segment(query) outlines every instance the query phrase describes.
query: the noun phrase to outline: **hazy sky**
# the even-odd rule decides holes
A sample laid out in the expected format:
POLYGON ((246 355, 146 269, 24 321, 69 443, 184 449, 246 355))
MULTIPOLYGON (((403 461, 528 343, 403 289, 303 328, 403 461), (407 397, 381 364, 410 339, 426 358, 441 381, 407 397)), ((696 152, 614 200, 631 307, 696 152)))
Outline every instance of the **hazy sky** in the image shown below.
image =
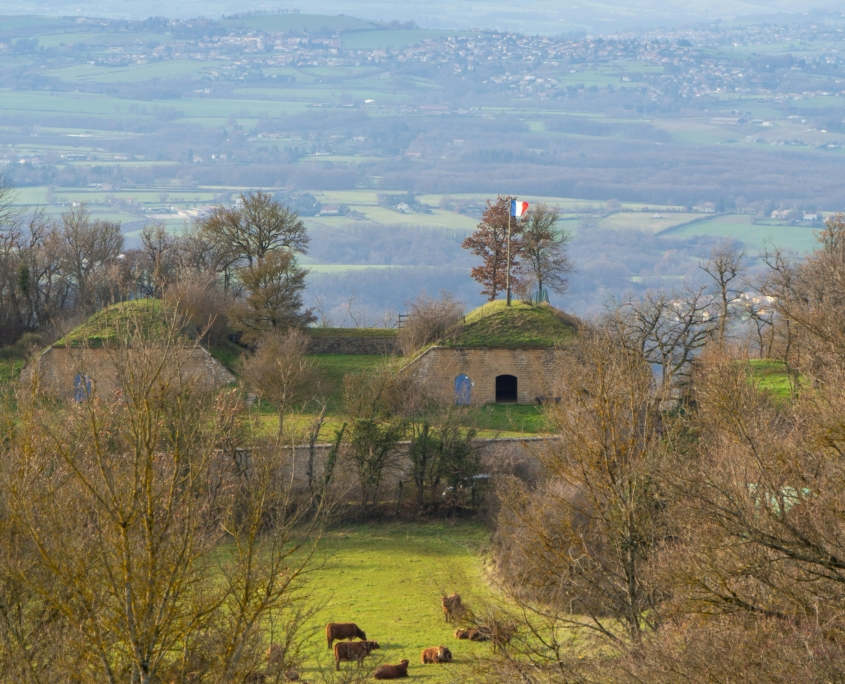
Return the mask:
POLYGON ((272 10, 296 8, 303 12, 323 14, 346 14, 357 17, 382 20, 414 20, 421 26, 435 28, 482 28, 552 34, 580 31, 606 33, 628 28, 677 25, 694 21, 801 12, 814 8, 845 10, 845 0, 676 0, 484 0, 480 2, 456 2, 452 0, 316 0, 269 2, 263 0, 102 0, 0 0, 0 14, 80 15, 122 18, 145 18, 151 16, 164 16, 184 18, 199 16, 218 18, 223 14, 251 10, 272 10))

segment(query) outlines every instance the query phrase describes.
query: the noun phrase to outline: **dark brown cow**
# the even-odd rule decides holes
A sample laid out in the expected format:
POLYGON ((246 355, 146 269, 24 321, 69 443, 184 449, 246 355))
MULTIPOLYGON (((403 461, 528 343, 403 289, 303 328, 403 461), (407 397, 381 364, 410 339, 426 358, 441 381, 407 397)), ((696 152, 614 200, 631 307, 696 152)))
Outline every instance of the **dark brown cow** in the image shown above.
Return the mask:
POLYGON ((362 640, 367 640, 365 632, 359 629, 355 623, 328 623, 326 626, 326 634, 328 646, 331 650, 334 640, 351 640, 355 638, 362 640))
POLYGON ((460 620, 464 617, 466 610, 458 593, 452 593, 450 596, 441 596, 441 603, 444 614, 445 620, 448 623, 456 620, 460 620))
POLYGON ((423 664, 434 663, 443 663, 452 662, 453 657, 451 651, 446 647, 441 645, 437 647, 431 647, 424 650, 421 655, 421 661, 423 664))
POLYGON ((339 642, 334 645, 334 653, 336 664, 336 668, 339 672, 339 666, 340 662, 348 662, 357 661, 359 667, 362 666, 364 658, 369 655, 372 651, 380 648, 379 644, 374 641, 366 640, 357 642, 339 642))
POLYGON ((456 639, 467 639, 473 641, 487 641, 491 640, 490 630, 483 626, 478 628, 464 629, 457 629, 454 634, 456 639))
POLYGON ((408 668, 409 662, 407 659, 403 659, 398 665, 381 665, 375 670, 374 679, 381 680, 394 679, 408 677, 408 668))

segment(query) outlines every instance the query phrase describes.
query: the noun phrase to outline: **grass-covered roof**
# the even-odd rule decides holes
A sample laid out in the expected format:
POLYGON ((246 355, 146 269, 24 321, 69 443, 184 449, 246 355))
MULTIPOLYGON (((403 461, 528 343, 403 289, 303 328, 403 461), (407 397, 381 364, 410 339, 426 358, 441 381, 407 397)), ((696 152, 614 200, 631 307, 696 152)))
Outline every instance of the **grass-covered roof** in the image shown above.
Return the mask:
POLYGON ((572 339, 577 332, 578 320, 547 304, 535 305, 514 301, 509 308, 504 301, 497 300, 483 305, 465 316, 464 320, 449 331, 443 341, 444 346, 474 348, 527 349, 543 349, 558 346, 572 339))
MULTIPOLYGON (((137 335, 148 340, 163 339, 171 332, 173 323, 172 312, 157 299, 141 299, 114 304, 95 313, 82 324, 66 334, 52 346, 57 347, 77 347, 81 346, 100 347, 115 343, 121 340, 128 342, 137 335)), ((186 342, 190 339, 185 335, 186 342)))

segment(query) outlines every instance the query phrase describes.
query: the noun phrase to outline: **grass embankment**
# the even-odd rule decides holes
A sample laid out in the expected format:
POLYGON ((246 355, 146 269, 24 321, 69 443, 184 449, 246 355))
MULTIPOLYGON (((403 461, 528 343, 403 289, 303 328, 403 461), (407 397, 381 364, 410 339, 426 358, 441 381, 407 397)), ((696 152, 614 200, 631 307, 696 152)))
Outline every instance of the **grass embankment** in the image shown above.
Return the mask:
POLYGON ((88 318, 85 322, 63 336, 53 346, 57 347, 78 346, 84 345, 95 347, 116 342, 128 335, 133 336, 137 334, 144 338, 153 340, 166 337, 170 328, 167 318, 167 312, 159 299, 141 299, 118 303, 102 309, 88 318))
MULTIPOLYGON (((461 682, 470 676, 473 657, 490 653, 490 644, 455 640, 453 633, 456 626, 445 623, 440 603, 441 592, 459 591, 466 603, 478 610, 495 595, 483 578, 483 565, 489 542, 489 532, 479 523, 406 523, 363 525, 336 528, 325 533, 314 562, 325 565, 312 574, 309 588, 313 605, 321 607, 308 625, 317 631, 310 641, 303 677, 313 682, 318 663, 334 667, 325 639, 324 626, 327 622, 355 622, 382 647, 374 654, 384 662, 396 663, 406 657, 410 662, 410 676, 428 682, 461 682), (420 653, 425 647, 447 645, 453 651, 455 662, 449 665, 420 665, 420 653)), ((356 667, 344 663, 343 668, 356 667)))
POLYGON ((447 346, 475 348, 524 349, 543 349, 556 347, 571 340, 577 332, 577 320, 547 304, 533 305, 515 301, 508 308, 505 301, 497 300, 486 304, 469 313, 462 322, 449 331, 443 343, 447 346))

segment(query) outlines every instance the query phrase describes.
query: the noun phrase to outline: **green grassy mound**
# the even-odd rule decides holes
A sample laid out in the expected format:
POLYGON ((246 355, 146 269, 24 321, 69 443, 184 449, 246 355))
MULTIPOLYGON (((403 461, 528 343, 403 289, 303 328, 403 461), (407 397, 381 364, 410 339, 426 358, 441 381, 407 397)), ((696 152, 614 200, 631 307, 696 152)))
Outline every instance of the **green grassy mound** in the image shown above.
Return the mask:
POLYGON ((577 333, 578 320, 547 304, 533 305, 522 302, 514 302, 507 308, 505 301, 497 300, 486 304, 468 314, 461 323, 448 332, 443 342, 445 346, 477 348, 523 349, 540 349, 558 346, 572 339, 577 333))
POLYGON ((114 304, 101 310, 89 317, 87 321, 65 335, 55 343, 53 347, 76 347, 85 345, 93 347, 98 347, 114 343, 126 337, 132 337, 136 334, 151 340, 162 338, 168 334, 168 311, 158 299, 141 299, 114 304))

